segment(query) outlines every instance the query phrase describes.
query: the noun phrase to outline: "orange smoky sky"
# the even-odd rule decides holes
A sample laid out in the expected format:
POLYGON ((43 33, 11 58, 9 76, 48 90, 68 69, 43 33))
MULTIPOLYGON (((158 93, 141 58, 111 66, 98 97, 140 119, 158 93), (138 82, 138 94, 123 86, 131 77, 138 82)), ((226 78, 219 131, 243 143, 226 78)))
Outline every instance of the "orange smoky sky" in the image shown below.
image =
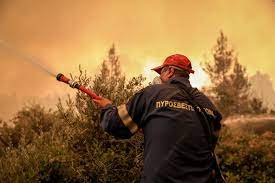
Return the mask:
MULTIPOLYGON (((77 72, 79 63, 87 70, 89 74, 94 75, 100 67, 101 62, 106 56, 108 50, 113 43, 116 45, 122 66, 127 76, 142 74, 151 78, 153 76, 147 69, 162 63, 166 56, 176 53, 184 54, 192 59, 196 72, 194 78, 198 77, 196 83, 207 83, 207 78, 201 71, 199 64, 204 61, 204 55, 209 53, 215 43, 221 29, 228 37, 230 43, 238 54, 239 61, 247 67, 248 72, 251 76, 258 70, 275 78, 275 2, 271 0, 206 0, 202 1, 172 0, 141 0, 137 1, 119 0, 114 1, 98 0, 49 0, 45 1, 29 0, 0 0, 0 39, 5 41, 17 49, 39 58, 41 63, 55 72, 61 72, 65 74, 77 72)), ((19 108, 23 102, 30 98, 39 98, 46 104, 53 104, 56 98, 72 90, 56 81, 31 65, 0 47, 1 88, 0 86, 0 117, 8 115, 19 108)))

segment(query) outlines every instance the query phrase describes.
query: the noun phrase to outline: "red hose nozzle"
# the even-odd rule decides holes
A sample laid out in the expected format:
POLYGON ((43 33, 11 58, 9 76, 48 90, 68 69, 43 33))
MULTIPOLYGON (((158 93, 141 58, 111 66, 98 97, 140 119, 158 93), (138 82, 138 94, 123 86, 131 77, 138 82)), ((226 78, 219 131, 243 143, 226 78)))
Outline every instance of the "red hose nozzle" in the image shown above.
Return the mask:
POLYGON ((75 88, 89 95, 91 98, 96 99, 101 99, 103 98, 99 96, 94 93, 90 90, 86 88, 78 83, 72 80, 71 80, 62 74, 60 72, 56 77, 57 80, 65 83, 70 85, 70 87, 75 88))
POLYGON ((60 72, 56 77, 57 80, 65 83, 68 84, 68 82, 71 80, 69 79, 62 74, 60 72))

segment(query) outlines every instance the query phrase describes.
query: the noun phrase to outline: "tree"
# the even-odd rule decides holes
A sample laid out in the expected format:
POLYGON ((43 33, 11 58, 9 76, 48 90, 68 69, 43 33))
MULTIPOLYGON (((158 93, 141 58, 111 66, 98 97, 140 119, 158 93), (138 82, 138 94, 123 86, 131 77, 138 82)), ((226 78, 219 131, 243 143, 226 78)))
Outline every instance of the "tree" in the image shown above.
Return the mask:
MULTIPOLYGON (((94 80, 87 76, 87 73, 80 68, 79 69, 80 73, 79 76, 73 79, 77 81, 89 88, 97 94, 106 98, 110 99, 114 105, 118 106, 125 102, 133 95, 139 90, 143 88, 143 81, 146 79, 141 75, 134 77, 127 81, 125 76, 121 71, 121 67, 119 57, 116 51, 114 43, 109 50, 108 53, 107 59, 104 60, 101 66, 100 72, 95 76, 94 80)), ((76 103, 78 113, 85 116, 82 116, 90 121, 93 121, 96 126, 99 122, 99 118, 100 110, 95 106, 90 98, 81 92, 77 92, 76 103)))
POLYGON ((240 64, 236 55, 234 49, 229 46, 227 37, 221 31, 219 36, 217 42, 213 49, 213 62, 205 63, 204 71, 208 74, 212 83, 212 86, 210 90, 214 95, 215 102, 224 115, 225 116, 236 113, 241 114, 249 111, 249 102, 248 93, 250 86, 247 75, 245 67, 240 64))
MULTIPOLYGON (((5 124, 5 122, 0 119, 0 130, 1 128, 0 133, 0 149, 3 149, 1 148, 2 146, 3 145, 7 147, 10 145, 3 139, 2 135, 2 131, 3 127, 5 124)), ((0 155, 1 157, 1 153, 0 151, 0 155)))
MULTIPOLYGON (((73 147, 77 147, 81 161, 85 164, 85 171, 88 175, 91 171, 95 173, 92 177, 93 182, 129 182, 133 181, 133 177, 138 182, 142 165, 143 149, 142 145, 143 139, 143 135, 137 134, 129 140, 119 140, 103 132, 102 128, 99 126, 100 118, 100 109, 95 106, 90 97, 78 91, 75 101, 68 99, 67 103, 70 107, 67 106, 68 112, 60 103, 59 108, 63 116, 71 116, 67 121, 77 121, 74 124, 74 129, 69 133, 74 134, 70 141, 73 147), (76 111, 72 110, 76 105, 76 111)), ((142 75, 128 79, 127 81, 123 73, 121 71, 120 61, 114 45, 108 51, 108 57, 104 60, 98 73, 93 80, 88 76, 86 71, 83 71, 81 67, 79 67, 80 73, 78 77, 74 77, 74 79, 89 88, 97 94, 111 100, 114 105, 118 106, 124 103, 139 90, 143 88, 142 84, 145 79, 142 75)))
POLYGON ((252 98, 250 103, 251 109, 253 113, 258 114, 267 113, 268 109, 269 108, 265 107, 264 108, 263 101, 258 98, 254 98, 256 97, 252 98))
MULTIPOLYGON (((29 107, 25 107, 17 113, 16 117, 12 120, 14 127, 9 126, 0 120, 0 135, 5 143, 0 142, 0 182, 97 182, 101 183, 112 182, 140 182, 140 176, 142 168, 143 152, 143 135, 138 133, 129 140, 122 140, 116 139, 105 133, 98 125, 100 110, 93 105, 90 98, 80 92, 76 96, 70 97, 65 101, 59 102, 57 106, 57 110, 45 110, 45 108, 38 105, 33 105, 29 107)), ((240 133, 231 133, 228 128, 223 128, 220 144, 217 149, 218 156, 221 156, 221 167, 227 177, 228 182, 274 182, 274 159, 272 155, 274 147, 274 134, 269 132, 262 135, 240 133)), ((124 79, 120 80, 123 74, 110 74, 115 72, 110 70, 109 64, 113 62, 109 55, 98 74, 93 81, 82 68, 79 68, 80 74, 74 78, 104 97, 110 96, 112 101, 118 105, 125 101, 135 93, 142 85, 142 76, 136 77, 129 80, 124 79), (111 76, 117 84, 111 86, 111 76), (114 92, 118 95, 110 95, 110 92, 114 92), (109 90, 110 87, 115 90, 109 90)), ((116 52, 112 52, 116 56, 116 52)))
MULTIPOLYGON (((126 140, 119 140, 105 133, 99 125, 100 117, 100 109, 95 106, 90 98, 85 94, 78 92, 76 96, 68 96, 67 100, 58 103, 56 111, 47 111, 42 107, 35 105, 31 107, 25 108, 18 112, 14 121, 15 127, 0 126, 0 132, 3 142, 0 141, 0 178, 6 182, 96 182, 139 182, 139 179, 142 166, 143 150, 143 135, 138 133, 130 139, 126 140)), ((79 82, 99 95, 111 99, 115 105, 119 105, 125 102, 129 98, 138 90, 142 88, 142 82, 144 79, 141 75, 127 80, 121 72, 119 60, 114 44, 109 51, 106 59, 103 63, 98 75, 93 79, 79 66, 79 76, 71 76, 74 80, 79 82)))
POLYGON ((250 109, 250 101, 251 103, 249 96, 250 85, 246 71, 246 68, 240 64, 236 57, 236 59, 233 66, 233 71, 230 75, 231 88, 228 89, 232 91, 232 95, 229 97, 232 97, 233 101, 232 109, 232 113, 242 114, 245 113, 251 112, 250 109))

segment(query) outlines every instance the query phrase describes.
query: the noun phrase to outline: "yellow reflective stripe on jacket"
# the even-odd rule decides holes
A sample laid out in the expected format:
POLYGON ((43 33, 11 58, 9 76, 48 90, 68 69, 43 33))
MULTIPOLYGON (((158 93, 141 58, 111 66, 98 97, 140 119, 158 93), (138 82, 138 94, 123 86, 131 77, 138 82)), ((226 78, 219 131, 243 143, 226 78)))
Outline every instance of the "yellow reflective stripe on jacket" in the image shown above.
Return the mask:
POLYGON ((130 130, 132 134, 136 132, 138 129, 138 128, 137 124, 133 121, 126 108, 126 105, 124 104, 122 105, 117 107, 118 111, 118 113, 122 121, 126 127, 130 130))

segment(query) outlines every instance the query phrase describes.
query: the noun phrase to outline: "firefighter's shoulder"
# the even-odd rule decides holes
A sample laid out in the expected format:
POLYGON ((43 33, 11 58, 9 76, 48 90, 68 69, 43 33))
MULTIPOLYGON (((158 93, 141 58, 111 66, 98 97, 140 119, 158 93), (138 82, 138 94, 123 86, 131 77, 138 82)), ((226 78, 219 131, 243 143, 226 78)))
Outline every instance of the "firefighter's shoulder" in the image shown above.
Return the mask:
POLYGON ((135 100, 141 100, 139 99, 146 100, 151 100, 160 93, 162 93, 164 90, 165 92, 163 93, 168 93, 170 92, 169 87, 167 87, 167 84, 158 84, 154 85, 150 85, 140 90, 133 95, 128 101, 135 100), (169 90, 168 92, 167 90, 169 90))
POLYGON ((144 88, 144 92, 151 94, 152 93, 159 92, 163 90, 168 90, 172 88, 173 90, 174 88, 172 86, 165 83, 161 84, 150 85, 144 88))
POLYGON ((149 94, 156 91, 156 90, 160 90, 158 89, 162 88, 163 84, 158 84, 154 85, 150 85, 143 88, 136 92, 134 95, 148 94, 149 92, 149 94))

